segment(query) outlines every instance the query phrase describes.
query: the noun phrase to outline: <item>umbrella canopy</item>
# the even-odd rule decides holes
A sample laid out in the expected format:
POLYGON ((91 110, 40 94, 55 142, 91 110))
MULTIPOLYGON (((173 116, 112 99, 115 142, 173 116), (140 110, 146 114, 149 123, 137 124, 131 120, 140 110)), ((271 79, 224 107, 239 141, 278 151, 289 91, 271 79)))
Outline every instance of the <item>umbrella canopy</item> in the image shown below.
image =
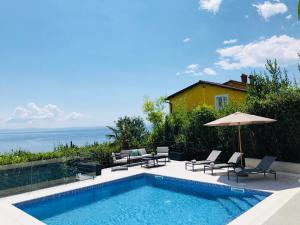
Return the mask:
MULTIPOLYGON (((205 124, 203 125, 208 126, 237 126, 238 128, 238 146, 241 153, 243 153, 242 148, 240 126, 245 125, 258 124, 262 124, 276 122, 276 120, 264 117, 262 117, 245 113, 237 112, 227 116, 205 124)), ((241 154, 241 165, 243 168, 242 156, 241 154)))
POLYGON ((249 114, 245 113, 237 112, 227 116, 208 123, 203 125, 208 126, 237 126, 254 124, 258 124, 271 123, 276 121, 276 120, 264 117, 249 114))

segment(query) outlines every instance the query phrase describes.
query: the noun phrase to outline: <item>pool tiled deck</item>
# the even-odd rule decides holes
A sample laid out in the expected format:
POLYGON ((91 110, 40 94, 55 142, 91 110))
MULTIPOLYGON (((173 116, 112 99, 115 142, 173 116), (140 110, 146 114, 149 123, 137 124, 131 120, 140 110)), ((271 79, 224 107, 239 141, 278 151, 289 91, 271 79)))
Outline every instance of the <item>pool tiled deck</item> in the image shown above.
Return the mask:
MULTIPOLYGON (((194 172, 185 170, 184 167, 184 162, 172 161, 165 166, 147 169, 139 166, 133 166, 126 170, 116 171, 112 172, 110 168, 102 170, 102 175, 92 180, 87 180, 40 190, 12 196, 0 199, 0 217, 1 225, 39 225, 44 224, 13 206, 12 204, 28 200, 55 194, 88 186, 125 177, 142 173, 148 173, 186 179, 217 184, 228 185, 235 187, 246 188, 272 192, 275 193, 230 223, 233 225, 241 224, 245 225, 272 224, 275 220, 282 215, 286 217, 291 217, 291 212, 298 212, 300 208, 299 204, 296 204, 298 197, 300 201, 300 175, 283 173, 278 173, 278 178, 276 182, 271 174, 265 178, 261 175, 253 175, 247 178, 241 178, 239 183, 236 183, 234 177, 230 180, 227 179, 226 169, 222 170, 215 170, 213 176, 208 173, 204 175, 202 168, 194 172), (292 211, 290 209, 290 203, 295 205, 292 211)), ((294 214, 292 220, 284 220, 292 222, 283 224, 288 225, 297 220, 300 221, 300 215, 294 214)))

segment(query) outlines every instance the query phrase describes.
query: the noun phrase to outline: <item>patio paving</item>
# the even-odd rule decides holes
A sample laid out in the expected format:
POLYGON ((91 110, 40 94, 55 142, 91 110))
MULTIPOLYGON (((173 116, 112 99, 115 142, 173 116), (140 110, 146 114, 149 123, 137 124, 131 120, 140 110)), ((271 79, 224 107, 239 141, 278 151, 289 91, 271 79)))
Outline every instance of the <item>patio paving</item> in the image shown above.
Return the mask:
MULTIPOLYGON (((278 172, 277 180, 275 181, 273 175, 267 175, 265 179, 264 176, 260 174, 256 175, 251 175, 246 178, 240 178, 239 183, 236 183, 235 177, 231 176, 230 180, 227 179, 227 169, 214 170, 214 175, 211 175, 209 170, 204 174, 203 170, 203 166, 198 166, 198 169, 193 172, 185 169, 184 162, 180 161, 172 161, 165 166, 149 169, 140 168, 140 166, 134 166, 129 168, 128 173, 132 172, 137 173, 145 172, 150 173, 174 177, 199 181, 233 186, 245 188, 256 189, 274 192, 294 188, 300 187, 300 174, 291 174, 278 172)), ((110 176, 111 172, 109 168, 103 171, 103 176, 110 176)), ((118 173, 122 174, 128 171, 117 171, 112 173, 118 173)))

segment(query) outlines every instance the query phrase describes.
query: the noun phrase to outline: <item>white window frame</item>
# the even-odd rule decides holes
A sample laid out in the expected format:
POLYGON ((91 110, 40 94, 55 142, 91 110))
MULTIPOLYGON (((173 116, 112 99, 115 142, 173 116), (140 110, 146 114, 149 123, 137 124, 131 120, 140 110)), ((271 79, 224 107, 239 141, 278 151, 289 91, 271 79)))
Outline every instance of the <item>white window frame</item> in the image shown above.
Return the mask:
POLYGON ((222 106, 219 105, 219 103, 218 99, 221 98, 222 98, 222 103, 223 101, 223 99, 226 98, 226 104, 228 104, 229 100, 229 95, 228 94, 224 94, 222 95, 216 95, 215 98, 215 109, 217 110, 221 109, 222 106))

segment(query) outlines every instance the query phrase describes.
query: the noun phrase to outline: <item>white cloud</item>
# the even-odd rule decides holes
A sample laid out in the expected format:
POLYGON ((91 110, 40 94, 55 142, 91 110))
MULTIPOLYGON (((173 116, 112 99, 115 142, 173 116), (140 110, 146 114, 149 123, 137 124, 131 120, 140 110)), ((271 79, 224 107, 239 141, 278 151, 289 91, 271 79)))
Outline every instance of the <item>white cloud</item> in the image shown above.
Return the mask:
POLYGON ((286 19, 289 20, 292 18, 292 15, 290 14, 286 16, 286 19))
POLYGON ((221 4, 222 2, 222 0, 199 0, 199 9, 203 9, 209 11, 209 12, 213 12, 214 14, 218 12, 221 4))
POLYGON ((194 71, 199 69, 199 64, 191 64, 187 66, 187 70, 190 71, 194 71))
POLYGON ((203 69, 203 73, 207 74, 208 75, 216 75, 215 69, 214 71, 212 68, 207 67, 203 69))
POLYGON ((269 18, 278 14, 283 14, 287 12, 288 11, 288 7, 283 3, 279 2, 275 3, 271 3, 270 1, 265 1, 264 3, 254 4, 253 5, 257 10, 258 14, 264 18, 267 21, 269 18))
POLYGON ((211 75, 215 75, 217 74, 216 71, 211 68, 207 67, 203 69, 201 69, 199 64, 191 64, 187 66, 185 71, 183 72, 177 72, 176 75, 177 76, 185 75, 190 76, 196 76, 211 75))
POLYGON ((184 72, 178 72, 177 71, 176 76, 186 75, 191 76, 200 76, 204 74, 200 71, 200 65, 198 64, 191 64, 187 66, 184 72))
POLYGON ((232 44, 237 42, 237 39, 229 39, 231 40, 226 40, 222 43, 226 45, 228 44, 232 44))
POLYGON ((266 39, 261 40, 244 45, 238 45, 217 50, 220 56, 219 61, 215 64, 226 70, 234 69, 238 69, 250 67, 264 67, 266 59, 279 59, 280 63, 289 64, 297 62, 298 58, 298 52, 300 52, 300 40, 286 35, 276 36, 276 35, 266 39))
POLYGON ((191 41, 191 38, 189 37, 185 37, 187 38, 183 39, 183 43, 187 43, 191 41))
POLYGON ((66 113, 61 109, 57 106, 52 104, 48 104, 44 106, 39 107, 36 103, 33 102, 29 103, 24 107, 20 106, 16 107, 16 108, 7 121, 9 123, 31 123, 37 121, 61 121, 76 120, 83 116, 82 115, 82 114, 76 112, 72 112, 68 114, 66 113))
POLYGON ((81 113, 75 112, 70 112, 72 113, 68 114, 64 117, 64 120, 76 120, 82 117, 83 115, 81 113))
POLYGON ((182 74, 191 75, 191 76, 200 75, 198 74, 199 72, 199 68, 200 68, 199 64, 191 64, 187 66, 186 69, 182 74))

